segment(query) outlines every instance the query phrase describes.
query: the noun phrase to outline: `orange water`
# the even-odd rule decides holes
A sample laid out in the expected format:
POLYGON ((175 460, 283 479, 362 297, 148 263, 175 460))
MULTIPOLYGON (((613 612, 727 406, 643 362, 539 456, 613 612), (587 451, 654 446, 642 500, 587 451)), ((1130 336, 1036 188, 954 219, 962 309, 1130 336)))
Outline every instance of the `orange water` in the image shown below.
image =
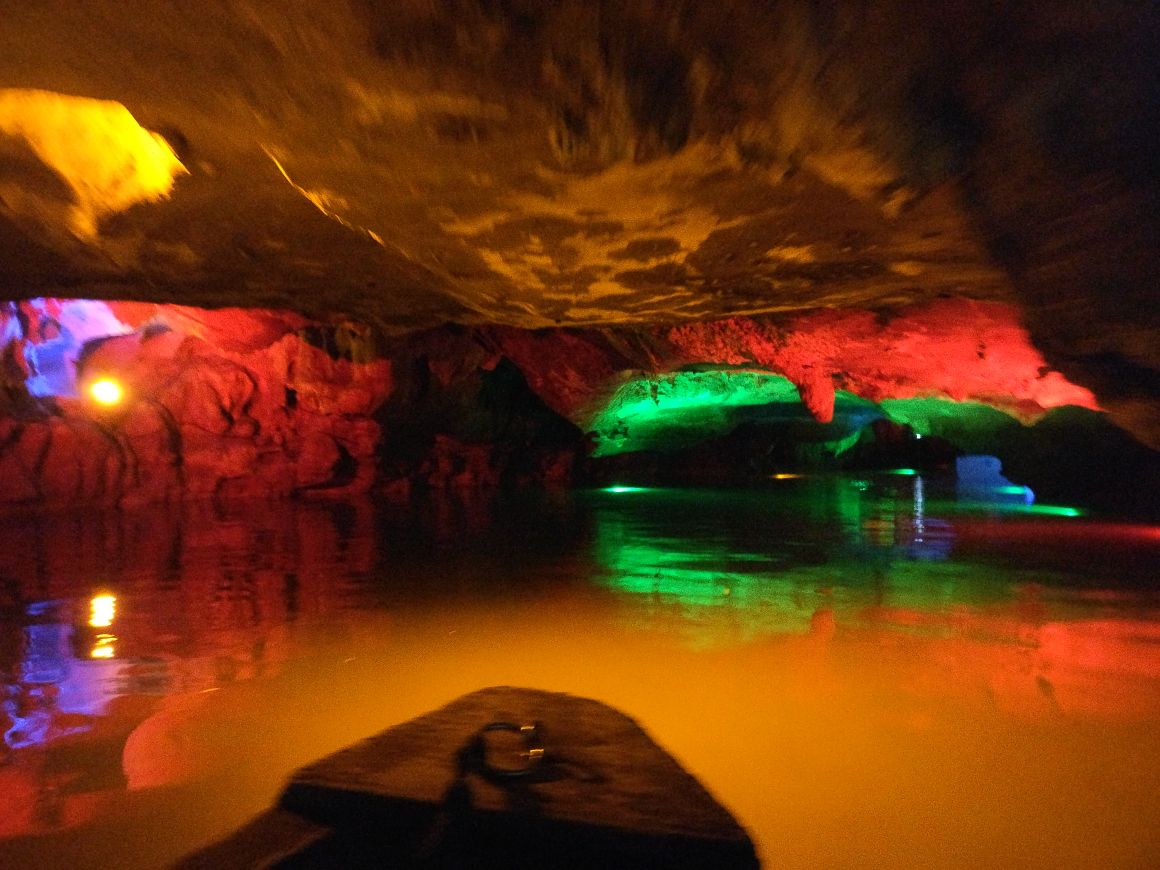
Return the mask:
POLYGON ((451 497, 409 507, 351 503, 211 508, 7 519, 0 530, 0 665, 7 692, 0 718, 0 866, 156 867, 228 832, 270 804, 288 773, 312 759, 483 686, 505 684, 567 691, 605 701, 633 716, 713 792, 749 830, 769 867, 1147 867, 1160 852, 1160 536, 1155 527, 958 506, 915 493, 915 481, 853 481, 835 478, 772 491, 602 493, 509 503, 451 497))

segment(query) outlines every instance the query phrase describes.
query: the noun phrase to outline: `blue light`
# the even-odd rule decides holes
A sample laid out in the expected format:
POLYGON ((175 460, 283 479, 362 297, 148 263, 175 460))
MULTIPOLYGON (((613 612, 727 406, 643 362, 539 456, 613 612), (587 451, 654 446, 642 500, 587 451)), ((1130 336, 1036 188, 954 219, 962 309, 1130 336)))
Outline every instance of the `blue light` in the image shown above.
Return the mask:
POLYGON ((29 394, 38 397, 55 396, 76 397, 77 360, 88 341, 127 334, 133 330, 117 318, 105 301, 80 299, 51 301, 44 298, 29 299, 26 305, 39 314, 40 324, 27 335, 23 334, 18 317, 10 317, 0 338, 6 343, 14 339, 22 342, 21 352, 30 372, 24 383, 29 394), (55 336, 35 338, 46 323, 55 331, 55 336))

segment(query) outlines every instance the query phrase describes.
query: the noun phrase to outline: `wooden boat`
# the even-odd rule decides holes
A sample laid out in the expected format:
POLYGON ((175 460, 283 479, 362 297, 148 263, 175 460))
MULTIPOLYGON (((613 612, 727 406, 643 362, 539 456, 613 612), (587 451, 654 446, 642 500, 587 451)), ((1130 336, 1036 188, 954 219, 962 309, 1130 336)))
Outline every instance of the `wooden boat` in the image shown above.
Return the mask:
POLYGON ((734 818, 684 769, 627 716, 597 701, 530 689, 498 687, 476 691, 295 772, 276 805, 230 837, 184 859, 179 866, 191 870, 250 867, 633 868, 756 868, 758 863, 751 840, 734 818))

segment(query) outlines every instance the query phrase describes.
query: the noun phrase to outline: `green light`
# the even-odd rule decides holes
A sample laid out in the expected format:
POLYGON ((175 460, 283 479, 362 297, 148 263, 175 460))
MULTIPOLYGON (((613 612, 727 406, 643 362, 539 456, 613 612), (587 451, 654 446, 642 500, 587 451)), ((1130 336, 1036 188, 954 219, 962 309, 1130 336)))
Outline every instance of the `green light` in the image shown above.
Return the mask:
POLYGON ((898 468, 886 471, 885 473, 900 476, 915 476, 919 473, 916 469, 910 468, 898 468))
POLYGON ((1040 515, 1071 517, 1079 517, 1083 516, 1085 512, 1078 508, 1065 506, 1043 505, 1026 505, 1021 507, 1017 506, 1017 510, 1028 513, 1040 515))
POLYGON ((1086 511, 1077 507, 1040 504, 1015 504, 1008 502, 997 501, 995 502, 963 502, 964 507, 971 509, 983 508, 996 510, 1002 513, 1017 513, 1041 516, 1053 516, 1074 518, 1086 516, 1086 511))
POLYGON ((633 493, 646 491, 646 488, 641 487, 625 486, 616 485, 603 488, 601 491, 605 492, 618 494, 623 493, 633 493))
POLYGON ((730 431, 741 418, 742 408, 771 405, 805 413, 796 387, 786 378, 768 373, 737 371, 708 371, 704 372, 679 372, 630 381, 620 386, 604 406, 583 423, 585 429, 595 434, 597 441, 594 457, 647 449, 675 449, 693 444, 705 437, 730 431))
POLYGON ((1014 485, 1010 485, 1006 486, 998 486, 994 488, 995 492, 1000 494, 1019 495, 1026 495, 1028 488, 1024 486, 1014 485))
POLYGON ((594 457, 646 450, 672 452, 730 432, 745 422, 792 434, 795 441, 806 444, 816 452, 833 457, 853 447, 866 423, 882 416, 874 404, 840 390, 836 395, 834 420, 827 424, 817 423, 802 402, 797 388, 785 377, 767 372, 729 369, 673 372, 624 382, 603 402, 581 412, 576 422, 594 437, 594 457))
POLYGON ((921 397, 908 399, 885 399, 878 404, 882 412, 893 422, 911 426, 917 435, 943 437, 969 453, 989 453, 999 433, 1019 428, 1020 424, 1014 417, 978 402, 959 402, 943 398, 921 397))

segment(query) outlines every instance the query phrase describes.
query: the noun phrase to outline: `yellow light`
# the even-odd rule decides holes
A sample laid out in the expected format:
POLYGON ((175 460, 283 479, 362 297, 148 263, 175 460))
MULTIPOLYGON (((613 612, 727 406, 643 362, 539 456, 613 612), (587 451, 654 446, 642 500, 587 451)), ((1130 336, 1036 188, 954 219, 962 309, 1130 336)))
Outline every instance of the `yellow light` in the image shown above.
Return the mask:
POLYGON ((781 480, 794 479, 798 479, 804 477, 804 475, 795 473, 777 473, 772 475, 773 479, 781 480))
POLYGON ((90 651, 90 658, 97 659, 110 659, 115 657, 115 650, 114 645, 117 639, 115 635, 101 633, 97 635, 95 644, 90 651))
POLYGON ((19 201, 27 216, 56 223, 62 221, 71 233, 87 241, 99 237, 99 222, 105 216, 125 210, 138 203, 154 202, 168 197, 177 177, 188 172, 163 137, 142 127, 122 103, 39 90, 0 88, 0 133, 21 140, 70 187, 72 195, 63 209, 51 199, 23 193, 19 201))
POLYGON ((93 399, 100 404, 109 406, 117 404, 122 400, 124 393, 123 388, 114 380, 107 378, 102 378, 92 383, 89 388, 89 392, 93 399))
POLYGON ((116 606, 116 596, 105 594, 92 597, 90 604, 90 616, 88 624, 92 627, 108 627, 112 625, 115 616, 116 606))

